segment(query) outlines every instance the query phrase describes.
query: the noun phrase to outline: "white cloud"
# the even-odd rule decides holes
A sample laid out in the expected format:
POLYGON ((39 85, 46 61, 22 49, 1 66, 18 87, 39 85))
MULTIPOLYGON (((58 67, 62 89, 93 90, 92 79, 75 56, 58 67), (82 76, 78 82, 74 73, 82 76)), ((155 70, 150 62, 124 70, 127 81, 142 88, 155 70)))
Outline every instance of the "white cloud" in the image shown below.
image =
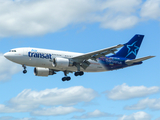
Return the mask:
POLYGON ((159 118, 155 119, 156 120, 160 120, 160 116, 159 118))
POLYGON ((141 5, 142 0, 129 0, 131 1, 125 0, 105 0, 105 3, 103 4, 103 8, 111 8, 108 10, 114 11, 114 13, 120 12, 121 13, 130 14, 131 13, 135 13, 136 9, 139 8, 140 3, 141 5))
POLYGON ((4 117, 0 117, 0 120, 37 120, 39 119, 33 118, 18 118, 7 116, 2 116, 4 117))
MULTIPOLYGON (((103 20, 106 21, 101 23, 101 27, 105 28, 109 28, 117 30, 122 29, 133 27, 138 21, 138 18, 135 16, 128 16, 118 15, 110 18, 104 19, 106 18, 101 18, 101 20, 105 19, 103 20)), ((108 16, 107 14, 106 16, 108 16)))
POLYGON ((151 116, 148 114, 142 111, 136 113, 134 113, 130 115, 124 115, 117 120, 151 120, 151 116))
POLYGON ((95 110, 95 111, 84 114, 80 116, 75 116, 72 118, 77 119, 84 119, 93 118, 106 117, 112 117, 114 116, 108 113, 102 112, 98 110, 95 110))
POLYGON ((39 91, 31 91, 31 89, 26 89, 24 90, 14 98, 13 97, 10 101, 10 103, 17 105, 15 104, 19 104, 23 105, 25 102, 25 105, 29 106, 42 104, 45 105, 49 106, 52 105, 66 105, 64 106, 74 105, 80 102, 88 102, 95 98, 97 95, 97 94, 94 90, 89 88, 85 88, 82 86, 74 86, 76 87, 72 87, 63 89, 53 88, 55 89, 48 89, 44 90, 37 92, 39 91))
POLYGON ((17 120, 39 120, 35 118, 16 118, 18 119, 14 119, 17 120))
POLYGON ((139 0, 34 0, 36 1, 28 0, 0 0, 0 36, 13 36, 26 35, 24 36, 40 35, 44 34, 58 31, 70 25, 82 23, 99 23, 101 27, 106 28, 114 29, 115 30, 131 28, 132 27, 145 18, 152 19, 160 20, 160 0, 145 0, 147 1, 139 0))
POLYGON ((32 110, 38 107, 38 105, 28 106, 28 105, 24 103, 25 104, 17 104, 17 106, 15 105, 10 104, 12 105, 8 105, 0 104, 0 113, 10 113, 23 112, 27 112, 32 110))
POLYGON ((20 71, 22 71, 22 67, 21 66, 11 62, 4 57, 2 53, 0 53, 0 67, 1 65, 0 72, 0 81, 5 81, 9 79, 11 79, 12 75, 13 75, 19 72, 20 71))
POLYGON ((44 34, 50 32, 54 32, 60 30, 60 29, 65 27, 70 24, 72 24, 78 22, 84 21, 88 15, 88 13, 95 11, 96 8, 97 10, 97 7, 95 7, 95 0, 88 0, 90 1, 82 0, 53 0, 46 0, 32 1, 30 0, 26 1, 18 0, 20 1, 2 0, 1 1, 0 7, 2 12, 0 14, 1 15, 0 22, 0 30, 1 36, 14 35, 35 35, 44 34))
POLYGON ((15 118, 8 116, 2 116, 4 117, 0 117, 0 120, 15 120, 15 118))
POLYGON ((114 100, 124 100, 133 98, 142 97, 152 94, 159 92, 159 90, 160 88, 156 86, 150 87, 148 88, 144 86, 131 86, 131 87, 127 85, 125 83, 121 85, 119 85, 115 87, 111 90, 110 91, 106 91, 107 95, 108 98, 114 100))
POLYGON ((147 18, 156 19, 160 20, 160 0, 147 0, 142 6, 141 11, 140 15, 141 13, 141 17, 147 18))
POLYGON ((139 22, 139 18, 135 15, 137 9, 138 9, 141 2, 141 0, 128 0, 130 1, 126 0, 105 0, 107 1, 103 3, 103 8, 104 8, 103 10, 105 11, 103 15, 101 16, 97 15, 100 17, 96 20, 99 21, 101 23, 101 27, 106 28, 110 28, 115 30, 124 29, 132 27, 139 22))
POLYGON ((9 0, 0 0, 0 36, 23 35, 38 35, 47 33, 51 32, 55 32, 69 25, 76 24, 84 22, 90 23, 93 22, 99 22, 103 28, 119 29, 123 29, 132 27, 134 25, 139 21, 135 14, 136 14, 140 4, 142 0, 120 0, 122 1, 116 0, 34 0, 36 1, 28 0, 15 0, 17 1, 9 0))
MULTIPOLYGON (((97 95, 97 94, 94 90, 89 88, 85 88, 82 86, 74 86, 76 87, 72 87, 63 89, 53 88, 55 89, 48 89, 40 91, 31 91, 30 89, 26 89, 24 90, 15 97, 10 100, 7 105, 0 105, 0 113, 6 113, 23 112, 30 112, 40 107, 41 105, 46 106, 55 106, 59 105, 68 106, 74 105, 81 102, 88 102, 95 98, 97 95)), ((52 108, 50 109, 45 109, 46 110, 56 110, 52 108)), ((73 110, 73 108, 70 110, 76 111, 76 109, 73 110)), ((66 113, 66 111, 63 112, 66 113)), ((61 108, 60 106, 59 109, 61 108)), ((44 108, 43 110, 44 112, 44 108)), ((40 112, 39 110, 38 112, 40 112)), ((58 111, 58 108, 57 109, 58 111)))
POLYGON ((81 109, 77 109, 72 107, 65 107, 59 106, 59 107, 45 108, 44 108, 40 110, 32 111, 31 114, 37 116, 51 116, 64 115, 75 112, 81 112, 85 111, 81 109))
POLYGON ((160 110, 160 99, 153 99, 145 98, 147 99, 140 100, 137 104, 130 106, 126 106, 125 109, 128 110, 137 110, 144 109, 148 108, 154 110, 160 110))

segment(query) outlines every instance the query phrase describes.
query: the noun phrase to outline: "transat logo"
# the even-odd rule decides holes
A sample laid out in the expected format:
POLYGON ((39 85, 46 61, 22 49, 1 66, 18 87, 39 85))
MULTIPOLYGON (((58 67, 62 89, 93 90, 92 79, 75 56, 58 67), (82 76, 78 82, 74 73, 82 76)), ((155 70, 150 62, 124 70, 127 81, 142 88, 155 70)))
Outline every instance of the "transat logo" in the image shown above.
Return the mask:
POLYGON ((134 54, 136 57, 137 53, 137 52, 139 48, 140 47, 136 46, 137 41, 132 44, 130 45, 127 45, 128 51, 128 53, 126 57, 127 57, 132 54, 134 54))

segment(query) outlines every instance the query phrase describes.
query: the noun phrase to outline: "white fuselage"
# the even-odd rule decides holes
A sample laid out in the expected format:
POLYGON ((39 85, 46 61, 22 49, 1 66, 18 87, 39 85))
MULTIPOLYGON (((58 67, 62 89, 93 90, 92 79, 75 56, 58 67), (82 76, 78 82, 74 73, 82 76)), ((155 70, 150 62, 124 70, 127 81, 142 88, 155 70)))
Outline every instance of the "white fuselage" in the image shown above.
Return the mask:
MULTIPOLYGON (((78 69, 74 66, 62 67, 55 67, 53 64, 53 59, 56 58, 69 58, 67 59, 81 55, 83 55, 82 53, 68 52, 64 51, 50 50, 46 49, 32 48, 18 48, 10 50, 10 52, 5 53, 4 56, 8 59, 16 63, 23 65, 35 67, 39 67, 53 69, 59 71, 67 71, 76 72, 77 70, 78 69)), ((90 64, 85 70, 82 68, 80 68, 81 71, 88 72, 98 72, 107 71, 104 67, 103 65, 98 62, 91 60, 89 60, 90 64)))

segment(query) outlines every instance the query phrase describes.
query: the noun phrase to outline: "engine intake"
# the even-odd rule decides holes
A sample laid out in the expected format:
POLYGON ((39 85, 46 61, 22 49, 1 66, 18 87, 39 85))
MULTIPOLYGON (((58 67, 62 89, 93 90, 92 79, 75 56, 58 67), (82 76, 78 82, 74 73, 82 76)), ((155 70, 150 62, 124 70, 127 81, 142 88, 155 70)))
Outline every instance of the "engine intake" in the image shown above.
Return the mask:
POLYGON ((54 71, 54 70, 47 68, 36 67, 35 69, 34 67, 34 75, 37 76, 45 76, 48 77, 46 76, 56 74, 54 71))

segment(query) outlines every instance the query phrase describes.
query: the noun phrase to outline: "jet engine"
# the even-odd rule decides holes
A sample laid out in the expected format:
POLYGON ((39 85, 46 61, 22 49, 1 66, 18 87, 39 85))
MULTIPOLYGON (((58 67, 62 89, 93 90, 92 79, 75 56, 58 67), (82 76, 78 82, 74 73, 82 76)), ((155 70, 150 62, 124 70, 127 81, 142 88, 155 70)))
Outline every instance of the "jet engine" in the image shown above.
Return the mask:
POLYGON ((53 61, 52 65, 55 67, 63 68, 66 67, 73 66, 73 61, 69 59, 63 58, 54 58, 53 61))
POLYGON ((45 76, 48 77, 46 76, 56 74, 54 71, 54 70, 47 68, 36 67, 35 69, 34 67, 34 75, 37 76, 45 76))

